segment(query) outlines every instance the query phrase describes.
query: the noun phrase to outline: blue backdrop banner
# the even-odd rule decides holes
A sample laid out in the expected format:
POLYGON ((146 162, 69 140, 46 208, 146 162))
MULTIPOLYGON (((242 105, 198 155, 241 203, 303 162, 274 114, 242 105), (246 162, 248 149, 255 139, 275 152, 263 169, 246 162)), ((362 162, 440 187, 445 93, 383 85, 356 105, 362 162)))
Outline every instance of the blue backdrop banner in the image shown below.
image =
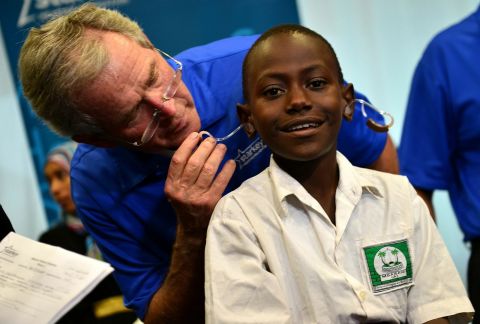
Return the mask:
MULTIPOLYGON (((172 1, 160 0, 107 0, 103 1, 90 1, 102 6, 117 9, 139 23, 155 46, 169 53, 175 53, 191 47, 234 35, 246 35, 260 33, 273 26, 283 23, 298 23, 299 19, 295 0, 179 0, 172 1)), ((15 82, 19 85, 16 68, 18 56, 21 46, 30 28, 42 24, 51 17, 69 10, 88 1, 80 0, 13 0, 0 3, 0 21, 8 57, 15 82)), ((53 224, 58 218, 58 210, 48 193, 48 188, 42 172, 45 155, 51 147, 65 140, 50 131, 38 120, 21 94, 21 87, 17 85, 22 114, 28 134, 29 143, 49 222, 53 224)))

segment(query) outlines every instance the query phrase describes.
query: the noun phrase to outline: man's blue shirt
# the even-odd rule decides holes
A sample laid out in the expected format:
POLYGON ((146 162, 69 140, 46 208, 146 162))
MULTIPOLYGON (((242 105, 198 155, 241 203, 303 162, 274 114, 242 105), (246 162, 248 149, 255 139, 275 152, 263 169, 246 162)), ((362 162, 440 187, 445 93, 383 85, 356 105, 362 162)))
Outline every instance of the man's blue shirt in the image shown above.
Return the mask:
POLYGON ((448 190, 453 207, 466 240, 480 239, 480 80, 480 66, 477 62, 480 54, 480 7, 475 13, 435 36, 426 49, 416 69, 412 83, 399 152, 401 172, 407 176, 414 186, 428 190, 442 189, 448 190))
MULTIPOLYGON (((170 160, 162 156, 137 152, 122 148, 104 149, 83 144, 78 147, 73 160, 71 170, 72 192, 80 217, 102 251, 103 257, 115 267, 114 275, 122 289, 127 307, 135 309, 140 319, 144 317, 150 300, 164 280, 168 270, 176 228, 176 217, 164 194, 164 184, 170 160)), ((225 136, 239 125, 235 104, 243 102, 242 87, 242 63, 247 51, 258 36, 230 38, 190 49, 175 57, 184 64, 183 80, 192 95, 201 119, 201 127, 217 137, 225 136)), ((386 134, 375 133, 367 128, 361 112, 357 108, 353 122, 343 122, 337 148, 356 165, 366 166, 377 160, 384 148, 386 141, 386 134)), ((227 158, 236 160, 237 168, 226 192, 236 189, 245 179, 257 174, 268 166, 270 153, 258 138, 251 140, 241 131, 225 142, 228 148, 227 158)), ((357 98, 367 99, 357 92, 357 98)))

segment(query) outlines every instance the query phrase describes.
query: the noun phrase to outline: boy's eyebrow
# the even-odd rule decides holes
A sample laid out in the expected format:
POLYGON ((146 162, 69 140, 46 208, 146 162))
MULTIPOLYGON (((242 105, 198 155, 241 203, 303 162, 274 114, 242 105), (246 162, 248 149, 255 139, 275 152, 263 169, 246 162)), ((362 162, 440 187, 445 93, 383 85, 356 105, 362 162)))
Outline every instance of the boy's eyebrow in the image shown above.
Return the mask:
MULTIPOLYGON (((259 80, 266 78, 271 78, 280 79, 284 78, 287 73, 289 72, 285 71, 286 72, 280 71, 268 71, 268 70, 262 74, 258 77, 258 81, 259 80)), ((328 69, 322 64, 313 64, 315 65, 310 65, 300 70, 301 75, 302 74, 307 74, 317 70, 327 71, 328 69)))

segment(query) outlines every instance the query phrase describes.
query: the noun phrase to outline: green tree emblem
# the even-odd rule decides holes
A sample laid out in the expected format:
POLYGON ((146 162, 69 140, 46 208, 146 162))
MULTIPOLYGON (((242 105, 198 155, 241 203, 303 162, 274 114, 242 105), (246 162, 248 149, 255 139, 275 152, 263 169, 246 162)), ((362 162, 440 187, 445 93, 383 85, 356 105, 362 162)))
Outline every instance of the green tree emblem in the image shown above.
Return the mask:
POLYGON ((378 253, 378 258, 379 256, 383 264, 383 268, 386 269, 394 267, 401 265, 401 262, 399 262, 399 258, 398 256, 400 252, 399 250, 395 248, 391 249, 387 248, 387 249, 378 253))
POLYGON ((383 264, 385 265, 383 266, 388 266, 388 264, 385 260, 386 253, 382 251, 383 252, 379 252, 378 254, 381 259, 383 264))
POLYGON ((391 253, 396 257, 396 260, 394 264, 396 265, 399 264, 398 257, 399 250, 398 249, 394 249, 391 253))

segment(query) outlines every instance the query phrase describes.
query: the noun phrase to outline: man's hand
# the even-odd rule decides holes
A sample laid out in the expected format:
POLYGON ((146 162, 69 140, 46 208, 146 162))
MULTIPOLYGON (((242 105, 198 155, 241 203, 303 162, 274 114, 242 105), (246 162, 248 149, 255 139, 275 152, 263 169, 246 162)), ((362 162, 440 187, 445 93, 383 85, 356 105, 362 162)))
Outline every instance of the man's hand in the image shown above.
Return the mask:
POLYGON ((144 320, 145 324, 154 323, 204 323, 204 251, 207 227, 214 208, 220 198, 233 174, 235 167, 235 161, 228 161, 217 175, 217 172, 226 152, 226 147, 222 144, 216 144, 214 138, 208 138, 200 143, 200 136, 196 133, 192 133, 180 146, 172 158, 165 185, 165 192, 177 214, 177 226, 176 237, 172 252, 170 267, 165 280, 151 300, 144 320))
POLYGON ((197 133, 192 133, 182 144, 175 153, 172 158, 165 185, 165 191, 166 195, 176 212, 178 220, 178 225, 186 232, 198 233, 205 232, 209 222, 210 217, 216 204, 221 197, 235 169, 235 162, 230 160, 226 163, 221 171, 217 174, 219 166, 224 157, 226 150, 226 146, 222 144, 216 144, 215 140, 210 137, 204 140, 198 145, 201 138, 197 133))

